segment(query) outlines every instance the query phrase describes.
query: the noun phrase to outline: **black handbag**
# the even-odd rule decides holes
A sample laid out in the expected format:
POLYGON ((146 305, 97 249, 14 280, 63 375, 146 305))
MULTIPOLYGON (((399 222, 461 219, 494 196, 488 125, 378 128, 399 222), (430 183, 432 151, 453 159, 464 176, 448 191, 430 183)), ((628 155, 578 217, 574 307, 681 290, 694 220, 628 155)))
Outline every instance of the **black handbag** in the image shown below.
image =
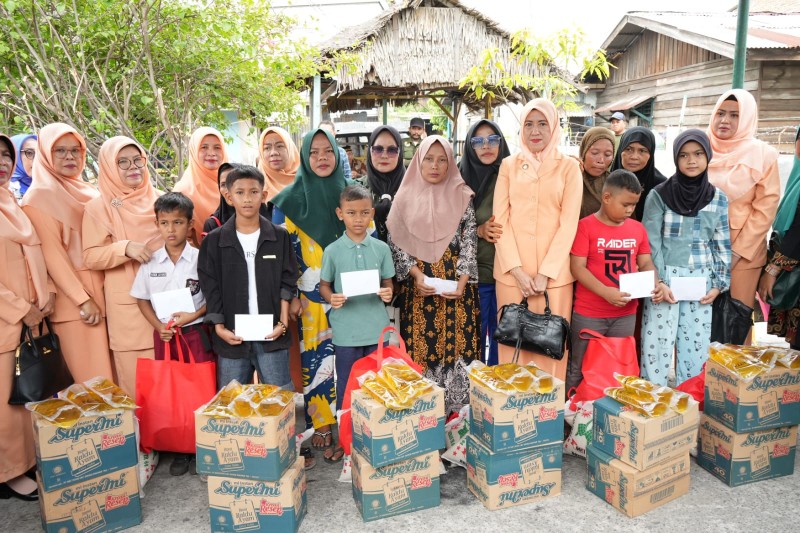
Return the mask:
POLYGON ((545 307, 544 314, 533 313, 528 307, 527 298, 523 298, 520 304, 505 304, 501 309, 497 327, 493 338, 500 344, 515 347, 514 359, 516 363, 521 349, 542 354, 560 361, 564 356, 566 342, 569 337, 570 327, 566 319, 551 312, 547 291, 544 291, 545 307))
POLYGON ((712 305, 711 342, 719 342, 725 344, 744 345, 753 323, 752 317, 753 309, 737 299, 731 297, 729 290, 718 295, 712 305))
POLYGON ((28 402, 45 400, 51 397, 56 393, 74 383, 72 376, 67 366, 60 348, 59 340, 53 330, 49 319, 45 318, 44 322, 47 327, 47 333, 42 335, 42 323, 38 327, 38 336, 34 336, 32 329, 24 325, 22 329, 19 346, 15 354, 15 365, 12 390, 8 403, 12 405, 23 405, 28 402))
MULTIPOLYGON (((780 310, 790 310, 796 308, 800 299, 800 266, 795 266, 792 271, 781 270, 776 279, 772 291, 772 297, 766 301, 770 306, 780 310)), ((770 240, 768 254, 769 261, 771 261, 776 251, 780 249, 781 238, 775 231, 770 240)))

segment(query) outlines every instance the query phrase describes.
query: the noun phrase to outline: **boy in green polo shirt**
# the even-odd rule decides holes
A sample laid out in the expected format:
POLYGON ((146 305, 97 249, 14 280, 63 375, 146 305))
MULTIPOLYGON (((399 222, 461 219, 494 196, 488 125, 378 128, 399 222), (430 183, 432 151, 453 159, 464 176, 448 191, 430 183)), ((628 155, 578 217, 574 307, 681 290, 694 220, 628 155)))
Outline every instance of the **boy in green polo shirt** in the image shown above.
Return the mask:
MULTIPOLYGON (((331 306, 329 320, 333 331, 336 377, 336 397, 339 402, 343 397, 352 366, 359 359, 377 350, 377 340, 383 329, 390 324, 384 303, 390 302, 392 297, 392 279, 395 273, 391 252, 387 244, 367 234, 374 216, 372 194, 361 185, 349 185, 342 191, 336 213, 345 226, 345 234, 327 247, 324 252, 320 277, 320 294, 331 306), (370 280, 379 279, 380 288, 374 293, 346 296, 342 280, 343 273, 348 279, 348 291, 358 293, 370 287, 370 280), (354 283, 352 289, 349 282, 352 277, 354 283), (364 274, 352 274, 360 271, 364 274)), ((343 454, 341 447, 325 451, 325 462, 338 462, 343 454)))

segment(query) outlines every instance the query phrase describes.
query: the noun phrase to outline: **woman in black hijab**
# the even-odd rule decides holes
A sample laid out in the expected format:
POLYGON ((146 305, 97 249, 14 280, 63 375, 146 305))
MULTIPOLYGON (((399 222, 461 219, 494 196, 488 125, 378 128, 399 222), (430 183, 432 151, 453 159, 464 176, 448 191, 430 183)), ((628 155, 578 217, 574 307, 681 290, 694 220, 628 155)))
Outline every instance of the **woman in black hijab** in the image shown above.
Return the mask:
POLYGON ((394 197, 402 181, 405 171, 402 158, 402 140, 398 131, 391 126, 383 125, 375 129, 369 137, 369 150, 367 156, 367 173, 368 187, 372 193, 375 212, 374 219, 379 239, 386 242, 387 238, 386 220, 389 214, 394 197))
POLYGON ((479 295, 481 310, 481 354, 485 362, 490 365, 498 365, 498 353, 497 344, 493 337, 497 324, 497 305, 493 272, 495 249, 494 244, 502 233, 502 226, 494 222, 493 209, 493 196, 498 173, 502 160, 510 155, 507 144, 499 128, 493 121, 481 120, 471 126, 467 134, 464 153, 459 163, 459 169, 462 177, 475 194, 473 201, 478 227, 478 243, 477 254, 479 277, 479 295), (487 335, 490 341, 488 359, 485 353, 487 335))
MULTIPOLYGON (((218 207, 209 217, 204 224, 202 236, 204 237, 214 229, 221 226, 236 213, 233 206, 228 203, 225 198, 226 184, 226 177, 233 169, 242 166, 238 164, 225 162, 218 169, 218 186, 220 193, 220 202, 218 207)), ((271 215, 267 205, 263 203, 260 209, 260 215, 271 220, 271 215)))
POLYGON ((650 191, 658 185, 666 181, 666 177, 656 169, 654 153, 656 146, 655 136, 649 129, 642 127, 634 127, 627 130, 622 136, 618 151, 611 170, 624 169, 634 173, 639 180, 644 190, 636 207, 632 218, 638 221, 642 220, 645 200, 650 191))

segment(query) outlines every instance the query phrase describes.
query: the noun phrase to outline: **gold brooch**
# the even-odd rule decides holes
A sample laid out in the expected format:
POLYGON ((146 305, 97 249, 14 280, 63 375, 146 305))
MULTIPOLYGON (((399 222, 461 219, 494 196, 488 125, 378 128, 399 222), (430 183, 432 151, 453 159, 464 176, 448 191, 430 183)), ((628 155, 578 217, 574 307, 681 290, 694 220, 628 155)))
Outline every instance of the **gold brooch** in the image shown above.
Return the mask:
POLYGON ((122 199, 118 198, 113 198, 111 202, 112 207, 119 209, 123 206, 123 203, 122 199))

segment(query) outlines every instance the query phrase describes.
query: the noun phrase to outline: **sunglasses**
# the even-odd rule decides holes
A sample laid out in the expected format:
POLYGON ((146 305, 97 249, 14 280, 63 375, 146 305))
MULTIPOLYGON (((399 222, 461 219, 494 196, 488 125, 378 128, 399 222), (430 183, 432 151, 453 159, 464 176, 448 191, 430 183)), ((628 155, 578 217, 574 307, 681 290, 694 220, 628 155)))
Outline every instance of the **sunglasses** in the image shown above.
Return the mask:
POLYGON ((470 145, 475 149, 480 148, 488 144, 488 146, 498 146, 500 143, 502 138, 500 135, 494 134, 487 137, 472 137, 470 140, 470 145))
POLYGON ((391 156, 396 156, 399 152, 399 148, 396 146, 392 146, 386 147, 374 145, 370 147, 372 154, 379 156, 384 154, 384 152, 391 156))

